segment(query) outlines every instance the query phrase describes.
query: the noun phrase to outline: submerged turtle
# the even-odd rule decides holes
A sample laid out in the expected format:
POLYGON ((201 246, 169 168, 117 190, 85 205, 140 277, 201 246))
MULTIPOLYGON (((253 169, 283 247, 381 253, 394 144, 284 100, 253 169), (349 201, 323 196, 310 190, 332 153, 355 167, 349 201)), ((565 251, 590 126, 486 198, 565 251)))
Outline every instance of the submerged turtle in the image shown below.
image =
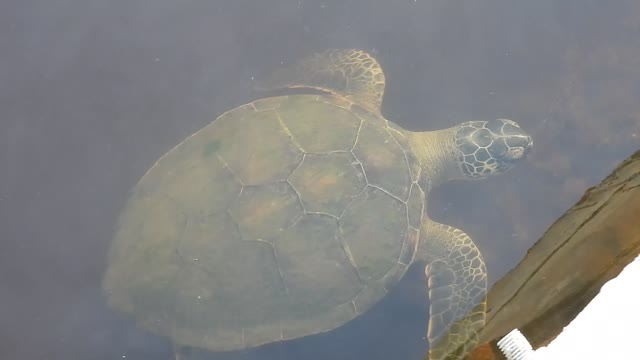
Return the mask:
POLYGON ((485 264, 477 247, 463 231, 431 220, 426 213, 427 195, 434 186, 456 178, 476 179, 503 172, 527 155, 533 140, 512 120, 469 121, 444 130, 412 133, 385 119, 380 110, 386 80, 378 62, 365 51, 333 49, 318 53, 274 74, 268 88, 307 88, 321 90, 322 94, 298 94, 260 99, 227 112, 162 156, 140 180, 125 206, 113 244, 103 285, 111 307, 133 316, 139 326, 170 338, 178 347, 195 347, 213 351, 237 350, 332 330, 364 313, 394 286, 413 262, 424 262, 430 302, 430 317, 428 327, 429 359, 458 359, 476 344, 485 318, 487 282, 485 264))

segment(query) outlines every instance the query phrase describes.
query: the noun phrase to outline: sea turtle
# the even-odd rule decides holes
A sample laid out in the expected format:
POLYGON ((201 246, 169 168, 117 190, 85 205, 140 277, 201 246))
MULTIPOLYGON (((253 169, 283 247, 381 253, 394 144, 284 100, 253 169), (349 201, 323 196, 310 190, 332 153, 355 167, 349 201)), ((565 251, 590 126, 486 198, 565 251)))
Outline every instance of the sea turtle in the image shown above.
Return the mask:
POLYGON ((195 347, 213 351, 237 350, 332 330, 359 316, 380 300, 416 261, 424 264, 430 302, 430 317, 428 327, 429 359, 457 359, 474 346, 485 320, 487 282, 485 264, 478 249, 464 231, 431 220, 426 213, 427 194, 435 186, 456 178, 476 179, 503 172, 525 157, 533 140, 512 120, 468 121, 445 130, 412 133, 385 119, 380 112, 386 78, 378 62, 364 50, 331 49, 308 57, 278 71, 266 83, 267 89, 308 88, 316 91, 263 98, 230 110, 161 157, 146 173, 133 190, 119 220, 103 285, 111 307, 134 317, 139 326, 171 338, 178 349, 195 347))

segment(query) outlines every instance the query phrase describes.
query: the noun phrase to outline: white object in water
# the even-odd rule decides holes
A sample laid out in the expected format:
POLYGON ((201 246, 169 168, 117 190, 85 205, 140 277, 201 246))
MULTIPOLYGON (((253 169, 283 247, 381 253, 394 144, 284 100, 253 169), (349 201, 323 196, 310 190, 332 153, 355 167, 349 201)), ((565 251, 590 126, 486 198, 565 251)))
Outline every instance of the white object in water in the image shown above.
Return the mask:
POLYGON ((536 359, 534 350, 522 333, 518 329, 514 329, 496 343, 508 360, 532 360, 536 359))

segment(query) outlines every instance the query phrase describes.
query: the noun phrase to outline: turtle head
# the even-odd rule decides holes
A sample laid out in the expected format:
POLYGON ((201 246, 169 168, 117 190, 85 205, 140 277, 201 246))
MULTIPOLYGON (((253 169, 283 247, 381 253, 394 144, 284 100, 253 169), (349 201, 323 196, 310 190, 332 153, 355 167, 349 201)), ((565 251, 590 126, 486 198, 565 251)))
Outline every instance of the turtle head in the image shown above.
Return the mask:
POLYGON ((525 158, 533 144, 531 137, 521 129, 517 123, 511 120, 502 119, 485 121, 471 121, 460 124, 455 132, 455 143, 458 150, 458 161, 465 178, 470 179, 478 179, 503 172, 509 169, 520 160, 525 158))

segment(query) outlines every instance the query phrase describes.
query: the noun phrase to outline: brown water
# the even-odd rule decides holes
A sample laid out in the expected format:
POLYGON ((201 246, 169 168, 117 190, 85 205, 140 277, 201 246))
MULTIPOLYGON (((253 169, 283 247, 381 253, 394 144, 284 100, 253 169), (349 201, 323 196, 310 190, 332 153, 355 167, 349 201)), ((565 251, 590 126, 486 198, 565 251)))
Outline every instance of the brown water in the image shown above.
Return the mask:
MULTIPOLYGON (((383 111, 388 118, 412 130, 443 128, 463 120, 502 117, 515 119, 534 136, 534 151, 529 160, 505 175, 488 181, 450 184, 436 191, 430 204, 432 217, 468 231, 485 254, 492 283, 518 262, 528 248, 588 187, 596 184, 640 145, 640 9, 638 1, 516 1, 380 0, 328 1, 267 0, 253 1, 185 1, 11 0, 0 3, 0 317, 0 359, 163 359, 171 353, 166 340, 145 334, 107 310, 98 289, 116 217, 134 183, 161 154, 226 110, 253 99, 252 81, 284 61, 328 47, 358 47, 374 52, 384 67, 388 82, 383 111)), ((206 355, 213 359, 419 359, 425 350, 426 295, 420 269, 414 269, 396 291, 362 318, 328 334, 242 353, 206 355)))

